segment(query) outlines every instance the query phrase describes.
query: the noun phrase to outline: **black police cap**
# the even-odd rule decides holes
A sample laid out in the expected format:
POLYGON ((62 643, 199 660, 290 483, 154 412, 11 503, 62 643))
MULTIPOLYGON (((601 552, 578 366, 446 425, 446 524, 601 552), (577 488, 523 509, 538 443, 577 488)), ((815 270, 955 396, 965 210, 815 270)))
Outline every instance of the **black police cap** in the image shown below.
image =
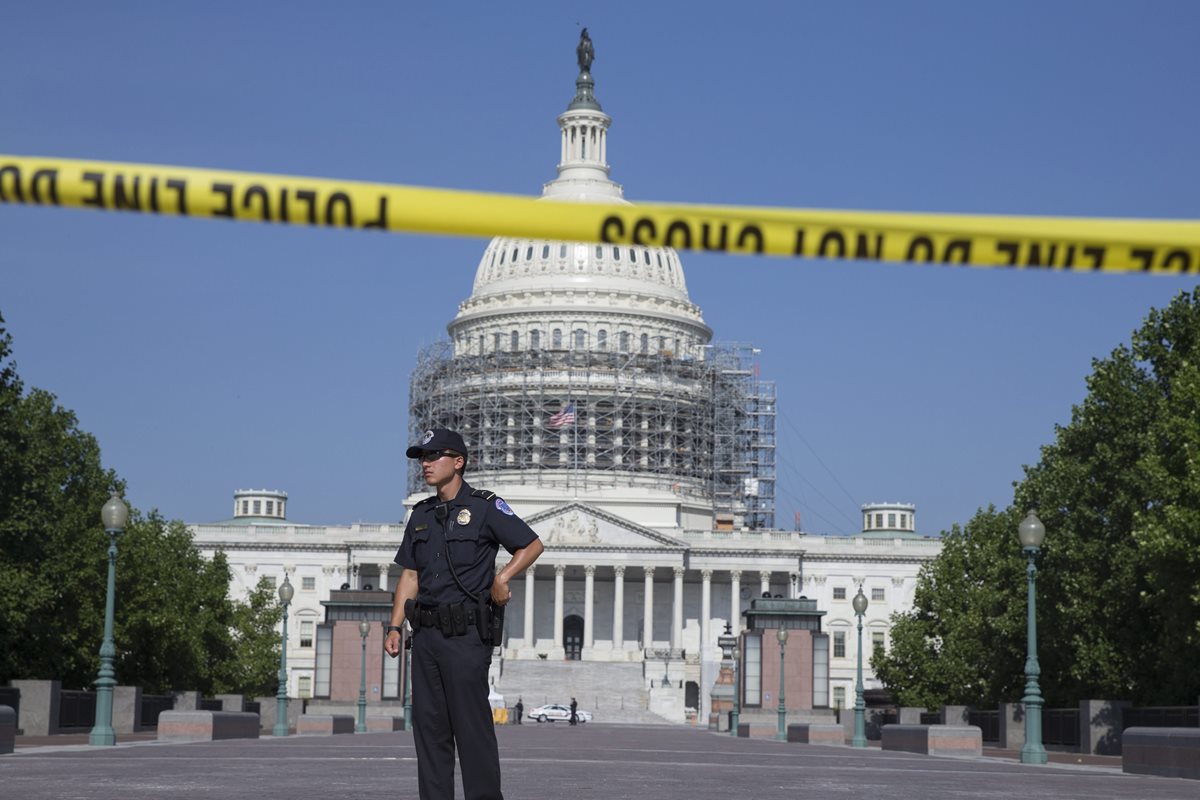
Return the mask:
POLYGON ((466 445, 461 435, 451 430, 440 428, 434 428, 424 432, 419 443, 411 445, 406 451, 406 457, 411 458, 417 458, 424 453, 445 450, 451 450, 462 455, 465 459, 467 455, 466 445))

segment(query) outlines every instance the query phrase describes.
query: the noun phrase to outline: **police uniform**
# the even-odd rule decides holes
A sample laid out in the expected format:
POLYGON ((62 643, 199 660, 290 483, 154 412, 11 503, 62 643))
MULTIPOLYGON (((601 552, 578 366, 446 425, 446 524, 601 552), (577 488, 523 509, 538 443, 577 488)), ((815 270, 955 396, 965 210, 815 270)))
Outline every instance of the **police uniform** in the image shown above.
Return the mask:
MULTIPOLYGON (((501 544, 512 554, 537 540, 537 535, 493 492, 472 489, 464 480, 456 497, 442 504, 435 495, 414 506, 395 563, 418 574, 418 596, 405 615, 414 629, 412 649, 412 694, 419 791, 422 800, 451 800, 454 796, 454 750, 458 747, 466 800, 502 800, 498 750, 489 701, 488 673, 493 644, 486 640, 489 629, 489 606, 486 602, 495 573, 495 558, 501 544), (457 583, 461 582, 473 598, 464 593, 457 583), (448 563, 452 560, 457 582, 448 563)), ((435 450, 444 433, 461 440, 456 434, 439 430, 433 442, 428 433, 424 444, 409 449, 409 458, 425 449, 435 450)))

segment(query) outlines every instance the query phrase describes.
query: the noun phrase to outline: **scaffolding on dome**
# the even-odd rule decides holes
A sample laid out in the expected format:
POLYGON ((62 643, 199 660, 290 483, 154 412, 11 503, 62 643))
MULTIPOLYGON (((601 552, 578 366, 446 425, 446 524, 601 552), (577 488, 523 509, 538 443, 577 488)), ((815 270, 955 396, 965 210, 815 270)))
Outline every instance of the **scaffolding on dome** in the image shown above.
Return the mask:
MULTIPOLYGON (((774 527, 775 441, 775 383, 760 380, 751 359, 758 351, 743 345, 706 346, 706 359, 677 357, 670 351, 636 353, 601 350, 544 349, 457 355, 448 340, 422 349, 411 377, 409 417, 413 440, 430 427, 447 427, 461 432, 469 445, 469 471, 473 479, 570 489, 630 486, 666 490, 687 498, 713 503, 718 526, 766 528, 774 527)), ((416 465, 410 461, 409 486, 413 492, 425 489, 416 465)))

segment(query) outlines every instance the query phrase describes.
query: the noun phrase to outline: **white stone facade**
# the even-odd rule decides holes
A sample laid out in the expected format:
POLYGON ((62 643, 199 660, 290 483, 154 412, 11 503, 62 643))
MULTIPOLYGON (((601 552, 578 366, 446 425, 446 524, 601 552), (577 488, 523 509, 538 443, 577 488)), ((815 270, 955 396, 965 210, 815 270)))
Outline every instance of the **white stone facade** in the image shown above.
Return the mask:
MULTIPOLYGON (((666 412, 692 400, 706 385, 689 366, 711 357, 712 332, 688 294, 679 256, 671 249, 498 238, 489 243, 477 268, 472 291, 449 326, 448 360, 433 363, 428 384, 448 395, 433 416, 456 414, 466 402, 449 393, 473 381, 488 381, 484 396, 506 394, 508 404, 477 412, 464 433, 469 449, 488 446, 467 468, 468 483, 499 493, 536 531, 547 548, 535 567, 513 582, 501 660, 664 661, 662 671, 699 685, 699 707, 705 715, 720 656, 717 640, 728 622, 740 632, 743 612, 761 594, 815 598, 831 639, 830 702, 852 706, 857 639, 851 600, 861 585, 870 602, 864 621, 864 647, 887 646, 889 616, 910 607, 920 565, 940 552, 940 541, 918 537, 914 507, 902 503, 863 506, 864 532, 840 538, 744 527, 735 513, 718 518, 713 464, 680 474, 699 443, 715 441, 680 430, 699 419, 666 412), (547 423, 569 401, 580 403, 580 422, 564 428, 547 423), (637 406, 605 418, 583 404, 611 405, 610 395, 637 406), (468 365, 460 372, 435 373, 457 362, 468 365), (513 388, 534 384, 539 390, 522 395, 513 388), (536 357, 543 350, 565 353, 552 359, 536 357)), ((315 647, 300 638, 301 629, 323 618, 320 602, 334 588, 394 588, 397 568, 391 563, 403 534, 403 525, 308 526, 287 524, 277 497, 278 519, 236 518, 224 524, 191 526, 197 543, 208 555, 222 549, 233 567, 232 594, 242 597, 263 574, 281 581, 286 572, 296 588, 289 629, 289 694, 302 696, 313 681, 315 647)), ((544 186, 545 202, 624 202, 622 188, 609 179, 608 134, 611 121, 593 97, 591 75, 582 73, 575 101, 558 119, 561 135, 558 177, 544 186)), ((453 424, 448 419, 413 421, 419 428, 453 424)), ((403 501, 408 510, 428 493, 418 490, 403 501)), ((766 402, 773 433, 774 385, 766 402)))

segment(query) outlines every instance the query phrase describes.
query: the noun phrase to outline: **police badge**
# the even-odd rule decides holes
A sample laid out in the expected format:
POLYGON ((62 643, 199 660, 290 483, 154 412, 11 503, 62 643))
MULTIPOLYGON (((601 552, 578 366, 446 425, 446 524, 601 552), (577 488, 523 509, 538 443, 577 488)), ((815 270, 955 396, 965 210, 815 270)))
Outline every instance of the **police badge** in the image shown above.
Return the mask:
POLYGON ((457 524, 464 526, 469 524, 471 520, 471 513, 469 509, 464 508, 459 511, 456 520, 457 524))

